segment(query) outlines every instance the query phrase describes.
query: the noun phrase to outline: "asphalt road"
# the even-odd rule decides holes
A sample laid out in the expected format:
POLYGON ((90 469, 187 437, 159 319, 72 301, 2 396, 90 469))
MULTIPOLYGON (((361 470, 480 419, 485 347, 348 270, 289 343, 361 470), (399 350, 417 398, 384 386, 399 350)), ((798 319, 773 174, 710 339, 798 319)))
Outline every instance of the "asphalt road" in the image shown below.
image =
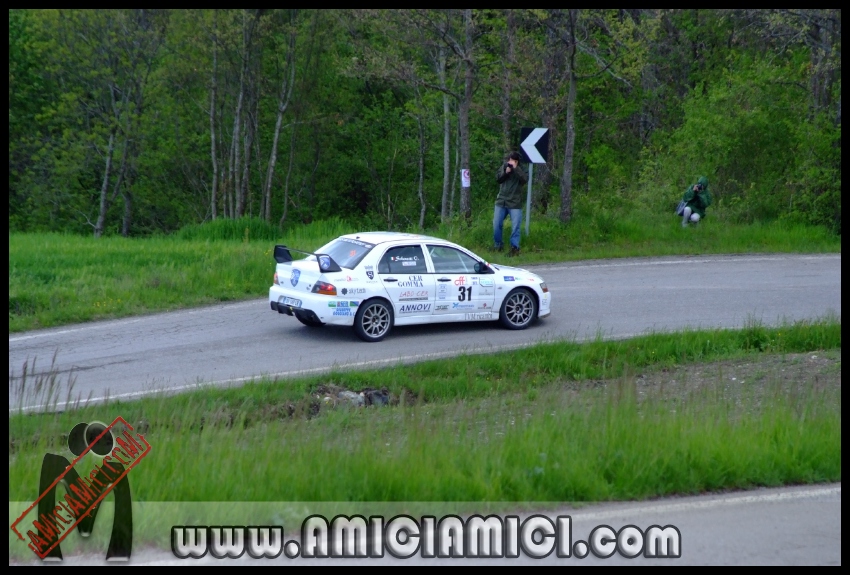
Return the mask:
POLYGON ((348 328, 305 328, 293 318, 270 311, 266 298, 232 304, 16 334, 9 336, 10 384, 10 408, 42 409, 42 399, 19 396, 15 391, 25 361, 30 373, 29 388, 34 384, 33 376, 48 371, 55 355, 54 371, 62 384, 74 378, 74 394, 100 401, 105 397, 135 398, 159 390, 181 391, 205 383, 221 385, 243 382, 262 375, 286 377, 341 368, 353 369, 450 356, 460 353, 484 353, 560 338, 583 340, 596 337, 621 338, 649 332, 701 327, 738 328, 755 319, 769 325, 841 312, 841 254, 819 255, 749 255, 652 258, 594 261, 528 267, 544 277, 553 295, 552 316, 522 332, 508 331, 489 323, 398 327, 386 340, 376 344, 360 342, 348 328))

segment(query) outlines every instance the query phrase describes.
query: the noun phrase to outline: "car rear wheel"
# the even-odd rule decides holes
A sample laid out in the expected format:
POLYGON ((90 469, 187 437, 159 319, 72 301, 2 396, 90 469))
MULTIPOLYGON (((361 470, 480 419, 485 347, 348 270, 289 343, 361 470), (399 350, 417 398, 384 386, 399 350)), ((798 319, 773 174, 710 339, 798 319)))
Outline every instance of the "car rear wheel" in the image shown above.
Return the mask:
POLYGON ((354 329, 358 337, 364 341, 369 342, 378 342, 388 335, 392 327, 392 310, 386 302, 382 300, 377 299, 368 301, 360 305, 356 314, 354 324, 354 329))
POLYGON ((527 328, 537 316, 537 305, 536 300, 529 290, 522 288, 513 291, 506 297, 501 306, 499 318, 502 325, 508 329, 519 330, 527 328))

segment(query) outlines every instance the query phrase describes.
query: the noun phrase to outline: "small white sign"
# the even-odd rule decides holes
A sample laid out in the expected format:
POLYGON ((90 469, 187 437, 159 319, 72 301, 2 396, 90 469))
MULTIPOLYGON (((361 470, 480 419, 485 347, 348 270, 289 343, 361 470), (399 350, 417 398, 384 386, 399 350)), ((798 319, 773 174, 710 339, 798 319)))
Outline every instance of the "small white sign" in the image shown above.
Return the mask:
POLYGON ((467 188, 471 186, 470 170, 464 168, 461 172, 462 187, 467 188))

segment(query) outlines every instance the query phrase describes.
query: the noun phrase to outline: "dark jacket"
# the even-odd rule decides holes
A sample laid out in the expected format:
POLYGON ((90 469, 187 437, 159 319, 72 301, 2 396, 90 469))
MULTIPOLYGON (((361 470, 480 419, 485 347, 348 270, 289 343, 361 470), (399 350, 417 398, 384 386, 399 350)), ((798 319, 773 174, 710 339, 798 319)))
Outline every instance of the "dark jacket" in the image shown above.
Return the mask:
POLYGON ((703 188, 698 192, 694 191, 694 185, 689 186, 686 190, 682 200, 686 202, 686 206, 691 208, 692 212, 699 214, 701 218, 705 218, 705 209, 712 203, 712 199, 708 185, 708 181, 706 177, 700 177, 697 184, 703 188))
POLYGON ((527 183, 528 179, 522 168, 518 166, 512 169, 510 173, 505 172, 506 163, 499 168, 497 175, 497 181, 500 185, 500 189, 495 204, 510 209, 522 209, 524 205, 524 196, 522 186, 527 183))

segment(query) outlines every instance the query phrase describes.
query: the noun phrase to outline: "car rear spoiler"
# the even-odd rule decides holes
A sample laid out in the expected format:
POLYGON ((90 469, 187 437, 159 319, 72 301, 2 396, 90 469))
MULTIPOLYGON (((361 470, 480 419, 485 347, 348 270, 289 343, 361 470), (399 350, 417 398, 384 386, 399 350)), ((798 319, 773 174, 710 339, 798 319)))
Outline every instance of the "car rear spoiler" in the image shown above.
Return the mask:
POLYGON ((276 245, 274 251, 274 258, 277 263, 285 263, 292 262, 293 258, 290 252, 293 251, 304 254, 315 256, 321 272, 341 272, 342 270, 338 264, 334 261, 332 257, 326 254, 319 254, 290 248, 284 245, 276 245))

